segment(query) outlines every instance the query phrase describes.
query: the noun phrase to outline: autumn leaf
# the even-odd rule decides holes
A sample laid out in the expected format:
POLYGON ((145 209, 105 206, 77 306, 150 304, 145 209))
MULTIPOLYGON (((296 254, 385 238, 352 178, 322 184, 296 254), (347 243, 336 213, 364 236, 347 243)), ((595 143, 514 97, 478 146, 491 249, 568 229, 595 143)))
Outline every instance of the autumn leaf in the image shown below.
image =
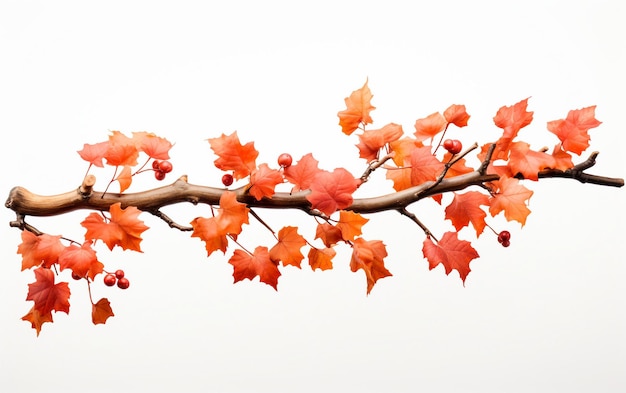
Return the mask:
POLYGON ((38 236, 29 231, 25 230, 21 232, 22 243, 18 244, 17 253, 22 255, 22 271, 37 266, 50 267, 57 262, 60 255, 66 247, 60 242, 61 236, 54 236, 46 234, 42 234, 38 236))
POLYGON ((129 188, 132 183, 132 180, 131 167, 127 166, 124 166, 122 170, 115 180, 119 182, 120 187, 120 191, 118 192, 122 193, 129 188))
POLYGON ((572 152, 579 155, 587 149, 589 145, 590 137, 588 133, 589 129, 597 127, 602 123, 595 118, 595 111, 596 105, 588 107, 569 111, 566 119, 557 120, 548 122, 547 126, 549 131, 557 135, 562 144, 562 148, 566 151, 572 152))
POLYGON ((107 223, 102 216, 97 213, 92 213, 80 224, 87 229, 85 236, 85 240, 93 240, 100 239, 112 250, 114 246, 118 246, 125 250, 132 250, 140 252, 141 235, 148 227, 142 221, 137 218, 141 211, 133 206, 129 206, 125 209, 120 208, 122 203, 118 202, 110 206, 109 210, 111 217, 107 223))
POLYGON ((216 250, 221 250, 224 254, 228 245, 228 240, 226 236, 226 232, 220 226, 216 217, 205 218, 201 217, 197 217, 190 222, 193 229, 191 237, 197 237, 204 241, 208 257, 216 250))
POLYGON ((338 112, 339 124, 342 128, 342 132, 347 135, 351 134, 359 127, 361 123, 367 124, 371 124, 373 121, 369 113, 376 108, 370 104, 370 102, 373 96, 368 86, 368 82, 367 79, 362 88, 356 90, 351 93, 350 97, 345 98, 346 109, 342 111, 338 112))
POLYGON ((573 167, 574 165, 571 158, 572 157, 570 154, 563 150, 562 146, 559 142, 554 148, 552 154, 555 160, 555 164, 554 169, 556 169, 564 171, 573 167))
POLYGON ((41 330, 43 324, 47 322, 53 322, 51 311, 49 311, 46 313, 41 313, 33 306, 28 313, 21 318, 21 320, 27 321, 31 323, 32 328, 36 329, 37 335, 38 337, 41 330))
POLYGON ((504 130, 502 137, 511 140, 515 138, 520 129, 530 124, 533 118, 533 112, 527 111, 528 99, 527 98, 511 106, 504 106, 500 108, 494 118, 494 122, 496 126, 504 130))
MULTIPOLYGON (((456 160, 454 164, 448 169, 445 175, 445 178, 449 178, 469 173, 474 171, 474 169, 467 166, 465 158, 461 158, 456 160)), ((451 153, 447 152, 444 155, 442 162, 450 162, 453 156, 451 153)))
POLYGON ((309 189, 312 182, 316 175, 321 171, 318 167, 318 161, 313 157, 311 153, 308 153, 301 158, 297 163, 288 167, 284 168, 284 176, 290 183, 294 185, 292 192, 296 192, 309 189))
POLYGON ((278 243, 270 249, 270 259, 275 262, 282 261, 283 266, 292 265, 299 268, 304 257, 300 250, 307 242, 301 235, 297 233, 297 227, 287 226, 281 229, 278 233, 278 243))
POLYGON ((424 257, 429 261, 429 269, 432 270, 440 264, 443 264, 447 276, 453 269, 457 270, 464 284, 466 278, 470 271, 469 263, 474 259, 478 258, 479 255, 469 242, 464 240, 459 240, 456 232, 446 232, 436 245, 428 236, 424 241, 422 250, 424 257))
POLYGON ((169 151, 173 145, 167 139, 157 136, 153 133, 141 132, 133 132, 133 139, 135 140, 139 150, 144 152, 150 157, 157 160, 170 160, 169 151))
POLYGON ((367 283, 367 294, 369 294, 376 282, 380 279, 392 275, 384 266, 384 259, 387 255, 386 247, 383 242, 379 240, 367 241, 362 238, 356 238, 352 244, 353 250, 350 265, 351 271, 355 272, 361 269, 365 272, 367 283))
POLYGON ((247 177, 256 167, 256 159, 259 153, 254 146, 254 142, 249 142, 244 145, 241 144, 236 131, 229 135, 222 134, 219 138, 208 138, 211 148, 218 157, 214 162, 216 167, 225 171, 233 171, 233 178, 240 179, 247 177))
POLYGON ((411 167, 395 168, 387 168, 386 175, 386 179, 393 181, 393 188, 397 191, 401 191, 412 187, 413 185, 411 179, 411 167))
POLYGON ((109 148, 109 140, 104 142, 93 144, 84 144, 83 149, 77 152, 81 158, 89 163, 98 167, 104 167, 103 160, 109 148))
POLYGON ((336 252, 333 248, 329 248, 319 249, 312 247, 309 252, 308 255, 309 264, 312 270, 320 269, 321 271, 332 269, 333 267, 332 260, 336 254, 336 252))
POLYGON ((465 105, 460 105, 452 104, 445 110, 443 115, 447 122, 453 124, 458 127, 462 127, 467 126, 470 116, 471 115, 467 114, 465 105))
POLYGON ((355 179, 345 168, 338 168, 331 172, 322 172, 317 174, 311 185, 311 193, 305 197, 311 203, 312 208, 316 209, 329 216, 336 211, 349 207, 353 201, 352 195, 356 190, 360 184, 360 180, 355 179))
POLYGON ((99 324, 105 324, 108 318, 114 316, 114 314, 110 306, 110 302, 105 298, 101 298, 98 302, 92 305, 92 321, 94 325, 99 324))
POLYGON ((243 203, 238 202, 236 198, 236 193, 229 191, 225 191, 220 198, 220 205, 219 214, 217 217, 219 228, 222 234, 241 234, 243 224, 249 224, 248 214, 250 209, 243 203))
POLYGON ((119 131, 113 131, 109 138, 109 145, 104 157, 107 161, 107 164, 115 166, 133 166, 137 165, 137 160, 139 153, 139 151, 133 139, 129 138, 119 131))
POLYGON ((339 242, 344 240, 342 236, 341 230, 337 227, 325 222, 321 222, 323 223, 318 223, 316 230, 316 234, 315 238, 318 239, 318 238, 323 242, 326 247, 331 247, 339 242))
POLYGON ((537 181, 539 171, 548 168, 554 168, 556 163, 556 162, 553 156, 547 153, 534 151, 530 149, 530 145, 524 142, 514 142, 509 146, 510 152, 508 165, 511 169, 512 174, 520 173, 526 179, 537 181))
POLYGON ((411 155, 414 149, 424 146, 423 143, 413 138, 406 137, 389 143, 390 152, 394 154, 392 159, 395 164, 399 167, 404 166, 410 158, 411 155))
POLYGON ((70 304, 69 302, 70 292, 69 287, 67 282, 54 283, 54 274, 52 269, 40 267, 34 270, 36 281, 28 285, 29 289, 26 299, 34 301, 34 307, 42 316, 53 311, 69 313, 70 304))
POLYGON ((380 129, 364 131, 362 134, 358 135, 360 143, 356 145, 360 153, 360 157, 365 159, 370 162, 378 158, 379 150, 387 144, 394 141, 398 140, 403 134, 402 126, 394 123, 390 123, 380 129))
POLYGON ((361 229, 363 225, 367 223, 370 220, 364 217, 363 217, 358 213, 343 210, 340 211, 340 215, 339 222, 335 225, 341 232, 341 236, 343 240, 348 241, 352 241, 355 237, 360 236, 362 232, 361 229))
POLYGON ((87 241, 80 247, 74 244, 69 245, 59 256, 59 265, 61 270, 69 269, 79 277, 89 277, 92 281, 96 275, 103 272, 104 265, 97 260, 96 251, 91 247, 92 243, 91 241, 87 241))
POLYGON ((252 255, 240 249, 235 250, 233 255, 228 261, 234 268, 233 276, 235 283, 247 279, 251 280, 258 276, 261 282, 268 284, 277 290, 277 282, 278 278, 281 274, 276 263, 271 260, 267 247, 257 246, 252 255))
POLYGON ((279 171, 272 169, 266 164, 261 164, 258 168, 252 172, 250 180, 251 185, 248 191, 256 200, 260 200, 264 197, 270 198, 275 192, 276 185, 283 183, 283 176, 279 171))
POLYGON ((482 233, 486 225, 485 219, 486 213, 480 206, 489 206, 489 197, 486 195, 477 191, 470 191, 462 194, 454 193, 454 199, 445 210, 445 218, 450 220, 457 231, 467 226, 471 222, 476 232, 477 237, 482 233))
POLYGON ((427 181, 436 180, 439 175, 443 172, 445 166, 431 152, 431 146, 426 146, 420 148, 414 149, 411 155, 410 161, 411 163, 411 182, 413 186, 419 185, 427 181))
POLYGON ((528 208, 526 202, 533 195, 533 191, 529 190, 519 183, 519 179, 507 177, 503 177, 499 180, 491 183, 496 186, 497 190, 495 194, 490 200, 489 212, 494 216, 504 211, 505 218, 509 221, 514 220, 520 222, 522 226, 525 225, 526 218, 531 212, 528 208))
POLYGON ((435 112, 425 118, 420 119, 416 120, 414 126, 416 130, 414 134, 418 141, 423 141, 430 138, 434 138, 434 136, 445 129, 447 122, 443 115, 439 112, 435 112))

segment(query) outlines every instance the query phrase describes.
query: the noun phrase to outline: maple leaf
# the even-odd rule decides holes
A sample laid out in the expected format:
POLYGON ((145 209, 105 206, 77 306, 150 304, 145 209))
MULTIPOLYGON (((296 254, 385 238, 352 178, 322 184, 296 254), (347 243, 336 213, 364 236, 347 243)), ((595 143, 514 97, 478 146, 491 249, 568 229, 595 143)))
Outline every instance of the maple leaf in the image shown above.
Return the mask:
POLYGON ((104 167, 103 160, 109 148, 109 140, 104 142, 93 144, 84 144, 83 149, 77 152, 82 159, 98 167, 104 167))
POLYGON ((216 167, 225 171, 233 171, 233 178, 240 179, 247 177, 256 167, 256 159, 259 153, 254 146, 254 142, 249 142, 242 146, 235 130, 232 134, 228 135, 223 134, 217 138, 208 138, 211 148, 218 157, 214 162, 216 167))
POLYGON ((414 126, 416 130, 414 134, 418 141, 423 141, 429 138, 434 138, 434 136, 445 129, 447 122, 443 115, 439 112, 435 112, 425 118, 417 119, 414 126))
POLYGON ((353 250, 350 265, 351 271, 355 272, 361 269, 365 272, 367 283, 367 294, 369 294, 376 282, 380 279, 392 275, 384 266, 384 259, 387 255, 386 247, 383 242, 379 240, 367 241, 362 238, 356 238, 352 244, 353 250))
POLYGON ((458 127, 462 127, 467 126, 470 116, 471 115, 467 114, 465 105, 460 105, 452 104, 445 110, 443 115, 447 122, 455 125, 458 127))
POLYGON ((108 318, 114 316, 114 314, 110 306, 110 303, 107 298, 101 298, 98 302, 92 305, 92 321, 94 325, 99 324, 105 324, 108 318))
POLYGON ((98 261, 95 250, 91 247, 92 243, 91 241, 87 241, 80 247, 72 244, 65 248, 59 257, 59 263, 61 270, 69 268, 73 272, 80 277, 88 277, 93 280, 96 275, 102 273, 104 266, 101 262, 98 261))
POLYGON ((525 225, 526 218, 531 212, 527 207, 526 201, 529 200, 534 191, 529 190, 521 184, 518 179, 509 177, 501 177, 500 180, 491 183, 498 189, 495 194, 490 200, 489 212, 494 216, 504 211, 505 218, 509 221, 514 220, 520 222, 522 226, 525 225))
MULTIPOLYGON (((449 178, 461 175, 475 171, 473 168, 467 166, 465 158, 460 158, 448 169, 445 175, 445 178, 449 178)), ((447 152, 444 155, 442 162, 450 162, 453 156, 451 153, 447 152)))
POLYGON ((216 250, 221 250, 224 254, 228 245, 228 240, 224 231, 220 226, 216 217, 205 218, 201 217, 197 217, 191 221, 191 223, 193 230, 191 237, 197 237, 204 241, 208 257, 216 250))
POLYGON ((34 301, 34 307, 42 316, 54 310, 69 313, 69 305, 70 290, 67 282, 54 283, 54 274, 51 269, 40 267, 34 270, 36 281, 28 285, 29 288, 26 300, 30 300, 34 301))
POLYGON ((132 183, 132 180, 131 167, 127 166, 124 166, 122 170, 115 180, 119 182, 120 187, 120 191, 118 192, 122 193, 127 189, 129 188, 132 183))
POLYGON ((105 222, 104 218, 97 213, 90 213, 81 225, 87 229, 85 236, 85 240, 93 240, 100 239, 112 250, 114 246, 118 246, 125 250, 132 250, 140 252, 141 233, 149 228, 142 221, 137 218, 141 211, 137 208, 133 206, 129 206, 125 209, 121 209, 121 201, 110 206, 109 210, 111 217, 109 221, 105 222))
POLYGON ((313 157, 311 153, 308 153, 301 158, 297 163, 288 167, 284 168, 284 175, 287 180, 294 185, 292 192, 296 192, 309 189, 312 182, 315 177, 320 171, 318 167, 319 162, 313 157))
POLYGON ((329 248, 336 244, 340 241, 344 240, 342 236, 341 230, 337 227, 325 222, 317 224, 315 239, 321 239, 325 246, 329 248))
POLYGON ((414 149, 410 157, 411 167, 411 182, 413 186, 419 185, 427 181, 436 180, 439 175, 444 169, 445 165, 436 158, 431 152, 431 147, 429 146, 414 149))
POLYGON ((59 255, 64 251, 65 247, 60 241, 61 235, 55 236, 46 234, 42 234, 38 236, 29 231, 25 230, 21 232, 22 243, 18 244, 17 253, 22 255, 22 271, 33 267, 40 266, 49 267, 58 262, 59 255))
POLYGON ((559 142, 554 148, 552 154, 555 160, 555 164, 554 169, 563 170, 563 171, 572 168, 574 165, 571 158, 571 155, 562 149, 562 146, 559 142))
POLYGON ((405 165, 410 158, 412 151, 417 148, 424 146, 423 143, 413 138, 406 137, 389 143, 389 150, 394 154, 392 158, 395 164, 399 167, 405 165))
POLYGON ((173 145, 167 139, 157 136, 153 133, 141 132, 133 132, 133 139, 137 142, 135 143, 139 150, 144 152, 150 157, 157 160, 170 160, 169 151, 173 145))
POLYGON ((587 149, 589 145, 590 137, 588 133, 589 129, 597 127, 602 123, 595 118, 595 110, 596 106, 591 106, 585 108, 569 111, 566 119, 562 119, 548 122, 547 127, 549 131, 557 135, 562 144, 562 148, 566 151, 572 152, 579 155, 587 149))
POLYGON ((477 237, 482 233, 486 225, 485 219, 486 213, 480 206, 489 206, 489 197, 477 191, 470 191, 463 194, 454 193, 454 199, 445 210, 445 218, 450 220, 457 231, 468 225, 471 222, 476 232, 477 237))
POLYGON ((292 265, 300 268, 301 262, 304 257, 300 250, 307 242, 301 235, 297 233, 297 227, 285 226, 278 233, 278 243, 270 249, 270 259, 275 262, 282 261, 283 266, 292 265))
POLYGON ((313 270, 319 269, 323 271, 328 270, 333 268, 332 260, 336 254, 336 252, 333 248, 329 248, 319 249, 312 247, 309 252, 308 255, 309 264, 313 270))
POLYGON ((386 174, 386 178, 394 183, 393 188, 397 191, 401 191, 412 187, 411 176, 411 167, 404 167, 402 168, 387 168, 386 174))
POLYGON ((243 203, 238 202, 236 198, 236 193, 229 191, 225 191, 220 198, 220 207, 219 211, 220 213, 217 217, 219 228, 222 234, 240 234, 242 230, 242 224, 249 224, 248 214, 250 209, 243 203))
POLYGON ((524 142, 513 142, 509 147, 510 150, 508 167, 510 167, 513 174, 521 173, 524 178, 527 179, 537 181, 539 171, 548 168, 554 168, 556 163, 556 162, 553 156, 545 153, 531 150, 530 145, 524 142))
POLYGON ((228 261, 234 268, 233 275, 235 283, 247 279, 251 280, 259 275, 260 281, 272 286, 276 291, 278 278, 281 274, 276 263, 271 260, 267 247, 259 246, 255 248, 253 255, 239 249, 235 250, 233 255, 228 261))
POLYGON ((348 241, 352 241, 355 237, 360 236, 362 232, 360 228, 370 220, 364 217, 363 217, 358 213, 342 210, 340 212, 340 216, 339 221, 336 226, 341 232, 341 236, 343 240, 348 241))
POLYGON ((49 311, 46 313, 41 313, 33 306, 28 313, 21 318, 21 320, 27 321, 31 323, 32 328, 36 329, 37 335, 38 337, 41 330, 42 325, 47 322, 53 322, 51 311, 49 311))
POLYGON ((361 89, 353 91, 349 97, 345 98, 346 109, 342 111, 338 112, 339 124, 342 128, 342 132, 347 135, 351 134, 358 128, 361 123, 367 124, 371 124, 373 121, 369 113, 376 108, 370 103, 373 96, 368 86, 368 82, 367 80, 361 89))
POLYGON ((390 123, 380 129, 364 131, 359 137, 360 143, 356 145, 360 153, 360 157, 365 159, 369 162, 378 158, 379 150, 388 143, 398 140, 403 134, 402 126, 394 123, 390 123))
POLYGON ((515 138, 520 129, 530 124, 533 118, 533 112, 527 112, 528 97, 512 106, 504 106, 500 108, 494 118, 494 122, 497 127, 502 128, 504 132, 502 137, 511 140, 515 138))
POLYGON ((139 151, 133 139, 129 138, 119 131, 113 131, 109 138, 109 145, 104 157, 107 161, 107 164, 115 166, 133 166, 137 165, 137 160, 139 153, 139 151))
POLYGON ((248 191, 256 200, 260 200, 264 197, 271 197, 275 192, 276 185, 283 183, 283 176, 279 171, 272 169, 266 164, 261 164, 258 168, 252 172, 250 180, 251 185, 248 191))
POLYGON ((424 241, 422 250, 424 257, 429 261, 429 270, 433 269, 441 263, 444 267, 447 276, 453 269, 457 270, 464 284, 466 278, 470 271, 469 263, 474 259, 480 257, 469 241, 459 240, 456 232, 446 232, 436 245, 428 236, 424 241))
POLYGON ((312 208, 316 209, 329 216, 334 212, 349 207, 353 201, 352 195, 356 190, 360 184, 360 180, 356 179, 345 168, 338 168, 331 172, 321 172, 316 175, 311 185, 311 193, 305 197, 311 203, 312 208))

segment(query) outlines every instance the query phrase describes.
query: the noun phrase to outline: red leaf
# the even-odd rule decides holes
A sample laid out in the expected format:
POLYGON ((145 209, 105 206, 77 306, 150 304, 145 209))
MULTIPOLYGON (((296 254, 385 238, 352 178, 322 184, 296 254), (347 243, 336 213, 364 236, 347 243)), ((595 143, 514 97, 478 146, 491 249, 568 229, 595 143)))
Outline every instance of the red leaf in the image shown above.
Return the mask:
POLYGON ((329 216, 336 211, 349 207, 353 201, 352 195, 356 190, 360 184, 360 180, 355 179, 348 171, 342 168, 338 168, 331 172, 322 172, 317 174, 311 185, 311 193, 305 197, 311 204, 313 208, 318 210, 329 216))
POLYGON ((219 138, 208 138, 211 148, 218 157, 214 162, 216 167, 225 171, 233 171, 233 178, 240 179, 247 177, 256 167, 256 159, 258 156, 258 152, 255 148, 253 142, 249 142, 242 146, 235 130, 231 135, 222 134, 219 138))
POLYGON ((419 185, 427 181, 436 180, 443 170, 445 166, 431 152, 431 146, 426 146, 420 148, 414 149, 411 155, 411 182, 413 186, 419 185))
POLYGON ((493 217, 502 211, 504 211, 505 218, 509 221, 514 220, 519 221, 523 227, 527 217, 531 212, 527 207, 526 201, 533 195, 533 191, 529 190, 519 183, 517 178, 502 177, 497 181, 491 183, 497 187, 495 195, 490 200, 490 206, 489 211, 493 217))
POLYGON ((297 227, 287 226, 278 231, 278 242, 270 251, 270 259, 275 262, 282 261, 283 266, 292 265, 299 268, 304 257, 300 250, 307 242, 302 236, 297 233, 297 227))
POLYGON ((326 222, 322 222, 317 225, 315 238, 321 239, 325 246, 329 248, 341 241, 344 240, 340 229, 326 222))
POLYGON ((445 129, 447 122, 443 115, 439 112, 435 112, 425 118, 417 119, 414 126, 416 130, 414 134, 418 141, 423 141, 430 138, 434 138, 434 136, 445 129))
POLYGON ((320 171, 318 168, 318 161, 314 159, 311 153, 304 156, 295 164, 285 168, 284 171, 284 175, 287 180, 294 185, 292 192, 296 192, 309 189, 312 182, 315 177, 320 171))
POLYGON ((469 263, 474 259, 479 257, 479 255, 469 242, 464 240, 459 240, 456 232, 446 232, 438 243, 434 244, 430 238, 426 238, 423 244, 423 254, 429 263, 429 269, 432 270, 441 263, 444 267, 447 276, 453 269, 458 271, 461 278, 464 284, 466 278, 470 271, 469 263))
POLYGON ((120 187, 120 191, 118 192, 122 193, 129 188, 132 183, 132 178, 131 167, 127 166, 124 166, 122 170, 115 180, 119 182, 120 187))
POLYGON ((462 127, 467 126, 470 116, 471 115, 467 114, 465 105, 459 105, 453 104, 444 111, 444 116, 447 122, 455 125, 458 127, 462 127))
POLYGON ((152 133, 142 132, 133 132, 133 137, 136 141, 138 148, 152 158, 158 160, 170 160, 169 151, 173 145, 166 138, 159 137, 152 133))
POLYGON ((381 240, 366 241, 362 238, 356 238, 352 244, 353 250, 350 265, 351 271, 355 272, 360 269, 364 270, 367 281, 367 294, 369 294, 376 282, 380 279, 392 275, 384 266, 384 259, 387 255, 385 246, 381 240))
POLYGON ((486 225, 485 219, 486 213, 480 206, 489 206, 489 197, 477 191, 470 191, 463 194, 454 193, 454 199, 445 210, 445 218, 450 220, 457 231, 468 225, 471 222, 476 232, 477 237, 482 233, 486 225))
POLYGON ((391 123, 380 129, 364 131, 359 137, 360 142, 357 146, 360 153, 360 157, 365 159, 369 162, 378 158, 379 150, 388 143, 398 140, 403 134, 402 125, 391 123))
POLYGON ((250 183, 251 185, 248 191, 256 200, 260 200, 264 197, 270 198, 275 192, 276 185, 283 183, 283 176, 279 171, 272 169, 266 164, 261 164, 258 169, 254 170, 251 175, 250 183))
POLYGON ((559 142, 554 148, 552 154, 555 160, 555 164, 554 169, 563 170, 563 171, 572 168, 574 165, 571 158, 571 155, 562 149, 562 146, 559 142))
POLYGON ((20 319, 27 321, 31 323, 32 328, 36 329, 37 335, 38 336, 41 330, 42 325, 47 322, 53 322, 52 313, 49 311, 46 313, 41 313, 33 306, 27 314, 20 319))
POLYGON ((104 158, 107 160, 107 164, 115 166, 133 166, 137 165, 137 160, 139 152, 134 140, 117 131, 113 131, 109 138, 109 145, 104 158))
POLYGON ((369 114, 375 108, 370 102, 373 96, 368 86, 367 80, 361 89, 356 90, 351 93, 350 97, 345 98, 346 109, 342 111, 338 112, 339 122, 342 128, 342 132, 347 135, 351 134, 360 126, 361 122, 365 124, 371 124, 373 121, 369 114))
POLYGON ((393 160, 395 164, 399 167, 404 166, 410 158, 411 155, 414 149, 421 147, 423 147, 423 143, 412 138, 405 137, 396 141, 389 142, 390 152, 394 152, 393 160))
POLYGON ((26 300, 31 300, 35 302, 34 307, 42 316, 53 311, 69 313, 70 304, 69 302, 70 292, 69 287, 67 282, 54 283, 54 273, 48 268, 40 267, 34 270, 36 281, 28 285, 29 288, 26 300))
POLYGON ((58 262, 59 255, 65 250, 65 246, 60 242, 61 236, 52 236, 47 234, 43 234, 38 236, 29 231, 25 230, 21 232, 22 243, 18 245, 17 253, 22 255, 22 270, 42 265, 44 267, 49 267, 58 262))
POLYGON ((88 277, 93 280, 96 275, 102 273, 104 266, 102 263, 97 260, 96 252, 91 247, 92 241, 86 241, 80 248, 74 244, 68 245, 59 257, 59 263, 61 270, 69 268, 77 275, 81 277, 88 277))
POLYGON ((92 305, 92 321, 94 325, 99 324, 105 324, 108 318, 114 316, 114 314, 110 306, 110 302, 105 298, 101 298, 98 302, 92 305))
POLYGON ((103 160, 109 148, 109 141, 106 141, 95 144, 85 144, 82 150, 78 151, 78 153, 82 159, 96 166, 100 167, 104 167, 102 159, 103 160))
POLYGON ((252 280, 258 275, 261 281, 271 286, 277 291, 277 282, 278 278, 281 274, 276 264, 271 259, 267 247, 259 246, 255 250, 253 255, 239 249, 235 250, 233 256, 229 259, 229 263, 234 267, 233 277, 235 283, 246 279, 252 280))
POLYGON ((110 206, 109 210, 111 217, 109 221, 105 222, 102 216, 96 213, 92 213, 80 224, 87 229, 85 236, 85 240, 94 240, 99 239, 105 242, 111 251, 113 247, 118 246, 125 250, 132 250, 140 252, 141 233, 149 228, 142 221, 137 218, 141 211, 133 206, 129 206, 125 209, 120 208, 122 203, 118 202, 110 206))
POLYGON ((530 145, 524 142, 512 142, 509 147, 510 150, 508 167, 510 167, 513 174, 521 173, 525 179, 537 181, 539 171, 548 168, 554 168, 556 163, 554 157, 548 154, 531 150, 530 145))
POLYGON ((561 140, 564 151, 569 151, 579 155, 588 148, 590 137, 587 130, 597 127, 602 123, 595 118, 595 110, 596 106, 591 106, 585 108, 569 111, 566 119, 552 121, 547 123, 548 130, 556 135, 561 140))
POLYGON ((312 247, 308 253, 308 257, 309 263, 313 271, 314 270, 319 269, 323 271, 328 270, 333 268, 332 260, 336 254, 335 250, 331 248, 319 249, 312 247))
POLYGON ((193 230, 191 237, 197 237, 204 241, 208 257, 216 250, 221 250, 224 254, 228 245, 228 240, 224 231, 219 225, 217 217, 206 218, 198 217, 191 221, 191 223, 193 230))
POLYGON ((219 214, 217 217, 220 230, 223 234, 232 234, 236 235, 241 233, 243 224, 248 224, 249 222, 248 214, 250 209, 243 203, 238 202, 236 198, 236 193, 231 191, 225 191, 220 198, 220 205, 219 214))
POLYGON ((504 106, 500 108, 494 118, 494 122, 496 126, 504 130, 503 137, 511 140, 515 138, 520 129, 530 124, 533 118, 533 112, 527 112, 528 97, 512 106, 504 106))

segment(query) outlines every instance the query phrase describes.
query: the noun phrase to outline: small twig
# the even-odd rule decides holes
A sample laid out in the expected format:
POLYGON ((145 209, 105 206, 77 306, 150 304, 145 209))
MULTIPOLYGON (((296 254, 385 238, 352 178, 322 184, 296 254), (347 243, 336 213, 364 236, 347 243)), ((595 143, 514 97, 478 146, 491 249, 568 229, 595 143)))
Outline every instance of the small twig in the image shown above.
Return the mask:
POLYGON ((494 151, 495 151, 496 144, 492 143, 489 147, 488 151, 487 152, 486 157, 481 164, 477 171, 478 171, 480 175, 485 175, 490 162, 494 151))
POLYGON ((169 226, 169 227, 177 229, 181 231, 193 231, 193 227, 184 226, 177 223, 164 213, 161 211, 157 209, 158 210, 152 210, 148 212, 150 213, 166 222, 169 226))
POLYGON ((370 162, 367 168, 360 178, 362 184, 368 181, 371 174, 373 172, 378 168, 384 165, 384 163, 393 158, 394 154, 395 153, 391 153, 378 160, 374 160, 370 162))
POLYGON ((262 219, 260 217, 254 210, 250 209, 249 208, 249 213, 259 222, 265 227, 276 237, 275 231, 262 219))
POLYGON ((426 226, 418 219, 416 215, 410 212, 405 208, 398 208, 400 209, 396 209, 399 213, 407 217, 417 224, 424 232, 427 237, 432 238, 438 243, 438 240, 426 226))

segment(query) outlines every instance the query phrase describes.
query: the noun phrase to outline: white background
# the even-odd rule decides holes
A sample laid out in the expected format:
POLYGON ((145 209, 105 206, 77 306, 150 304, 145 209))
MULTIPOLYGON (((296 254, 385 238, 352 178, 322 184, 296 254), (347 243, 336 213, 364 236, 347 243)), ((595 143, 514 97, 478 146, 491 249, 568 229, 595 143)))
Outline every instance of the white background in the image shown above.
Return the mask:
MULTIPOLYGON (((545 122, 565 117, 569 110, 597 104, 596 117, 604 123, 591 131, 592 149, 602 152, 592 173, 623 178, 625 60, 624 4, 613 1, 541 1, 514 2, 269 2, 52 2, 0 1, 0 64, 1 194, 18 184, 40 194, 64 193, 78 186, 87 167, 76 153, 84 144, 106 140, 109 130, 153 132, 176 143, 171 152, 174 169, 165 184, 186 173, 194 184, 219 185, 221 173, 212 166, 214 158, 206 139, 237 130, 242 142, 254 141, 262 161, 274 166, 277 155, 288 150, 296 159, 311 151, 325 170, 343 166, 358 175, 365 169, 352 139, 341 134, 336 113, 344 108, 343 99, 368 79, 374 96, 374 127, 396 121, 410 134, 415 120, 455 103, 465 104, 471 116, 469 128, 452 130, 465 144, 490 142, 499 136, 492 119, 499 107, 529 97, 535 121, 519 134, 534 147, 553 146, 557 139, 546 131, 545 122)), ((94 298, 109 297, 116 315, 104 325, 92 326, 86 285, 71 280, 71 313, 54 313, 55 323, 44 325, 40 337, 21 318, 32 305, 24 301, 33 272, 20 272, 19 231, 7 225, 15 216, 6 208, 2 214, 0 290, 0 390, 4 392, 75 391, 280 392, 317 391, 404 392, 423 390, 433 392, 617 392, 626 390, 626 296, 624 255, 624 190, 548 179, 526 185, 536 192, 529 202, 532 212, 524 229, 499 217, 488 222, 497 229, 510 229, 512 246, 504 250, 488 232, 476 242, 471 228, 460 233, 480 252, 464 287, 455 271, 446 277, 441 266, 431 271, 420 253, 424 234, 407 219, 396 214, 372 215, 363 236, 384 241, 390 253, 385 263, 394 276, 380 280, 367 297, 363 272, 349 272, 349 248, 339 251, 333 271, 313 272, 308 267, 283 269, 277 292, 256 280, 232 284, 232 269, 220 252, 207 259, 203 243, 146 214, 140 216, 151 229, 143 234, 142 253, 98 251, 108 269, 124 268, 132 286, 127 291, 95 285, 94 298)), ((81 239, 84 211, 60 217, 29 221, 45 232, 81 239)), ((294 224, 312 241, 315 221, 298 212, 258 212, 275 229, 294 224)), ((451 228, 439 206, 426 200, 411 209, 438 234, 451 228)), ((240 238, 247 246, 271 245, 268 232, 253 222, 240 238)), ((166 210, 183 224, 209 210, 181 205, 166 210)), ((392 188, 376 174, 366 193, 386 193, 392 188)), ((162 185, 146 174, 128 192, 162 185)), ((97 188, 102 190, 112 173, 99 169, 97 188)))

